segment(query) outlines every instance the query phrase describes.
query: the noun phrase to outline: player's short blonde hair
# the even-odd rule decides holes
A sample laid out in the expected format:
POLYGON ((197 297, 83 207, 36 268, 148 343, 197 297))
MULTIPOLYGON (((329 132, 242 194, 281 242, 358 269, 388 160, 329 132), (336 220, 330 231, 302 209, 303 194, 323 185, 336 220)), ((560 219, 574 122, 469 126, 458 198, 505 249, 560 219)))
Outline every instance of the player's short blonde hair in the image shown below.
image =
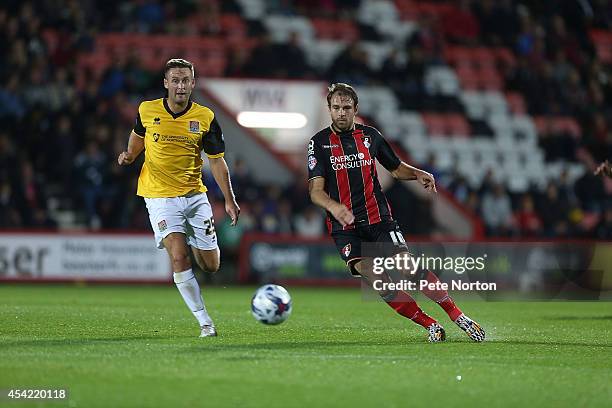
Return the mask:
POLYGON ((353 99, 355 109, 358 104, 358 98, 357 94, 355 90, 351 85, 344 83, 334 83, 329 86, 328 89, 327 99, 328 107, 331 107, 331 100, 332 96, 336 93, 341 96, 347 96, 353 99))
POLYGON ((173 68, 189 68, 191 71, 194 78, 195 78, 195 72, 193 63, 184 59, 178 58, 174 58, 169 60, 168 60, 165 66, 164 76, 166 76, 169 70, 173 68))

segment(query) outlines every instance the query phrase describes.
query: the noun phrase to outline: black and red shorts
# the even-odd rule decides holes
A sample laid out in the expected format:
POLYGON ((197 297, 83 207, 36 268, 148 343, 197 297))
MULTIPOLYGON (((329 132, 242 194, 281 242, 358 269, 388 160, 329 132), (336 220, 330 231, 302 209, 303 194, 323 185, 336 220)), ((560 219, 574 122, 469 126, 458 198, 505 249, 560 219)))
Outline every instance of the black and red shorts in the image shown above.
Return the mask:
POLYGON ((393 256, 399 253, 409 252, 400 228, 395 220, 388 220, 372 225, 356 225, 354 229, 340 231, 332 233, 332 237, 341 256, 354 276, 359 276, 359 274, 354 268, 354 263, 359 260, 367 256, 372 256, 372 253, 362 254, 363 244, 381 244, 379 247, 373 246, 376 256, 387 257, 393 256))

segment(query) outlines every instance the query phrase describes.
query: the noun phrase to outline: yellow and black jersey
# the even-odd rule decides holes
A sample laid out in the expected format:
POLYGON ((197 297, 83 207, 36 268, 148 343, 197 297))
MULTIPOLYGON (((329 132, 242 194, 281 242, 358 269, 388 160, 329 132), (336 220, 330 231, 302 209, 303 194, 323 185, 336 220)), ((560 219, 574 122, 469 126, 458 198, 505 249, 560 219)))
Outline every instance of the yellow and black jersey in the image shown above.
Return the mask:
POLYGON ((207 190, 202 181, 202 167, 201 150, 205 152, 209 158, 223 158, 225 147, 222 131, 212 111, 206 107, 190 101, 184 111, 175 113, 170 110, 166 98, 141 102, 139 107, 134 132, 145 140, 145 160, 139 177, 137 194, 146 198, 176 197, 192 192, 206 192, 207 190))

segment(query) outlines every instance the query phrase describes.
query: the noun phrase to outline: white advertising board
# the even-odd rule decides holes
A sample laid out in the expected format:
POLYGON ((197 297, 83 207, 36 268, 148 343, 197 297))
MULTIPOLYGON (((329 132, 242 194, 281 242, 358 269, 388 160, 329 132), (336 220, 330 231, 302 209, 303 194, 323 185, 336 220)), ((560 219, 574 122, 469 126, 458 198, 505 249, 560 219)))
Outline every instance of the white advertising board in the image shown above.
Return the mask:
POLYGON ((58 234, 0 233, 0 280, 46 280, 131 281, 171 281, 171 269, 167 253, 156 248, 152 235, 96 234, 58 234))
POLYGON ((289 153, 296 152, 304 152, 309 139, 320 130, 329 124, 325 97, 327 92, 325 85, 320 82, 298 81, 235 79, 209 79, 202 82, 202 86, 237 116, 242 112, 273 112, 299 115, 305 119, 305 123, 298 128, 293 129, 285 128, 254 128, 260 135, 272 142, 275 149, 289 153))

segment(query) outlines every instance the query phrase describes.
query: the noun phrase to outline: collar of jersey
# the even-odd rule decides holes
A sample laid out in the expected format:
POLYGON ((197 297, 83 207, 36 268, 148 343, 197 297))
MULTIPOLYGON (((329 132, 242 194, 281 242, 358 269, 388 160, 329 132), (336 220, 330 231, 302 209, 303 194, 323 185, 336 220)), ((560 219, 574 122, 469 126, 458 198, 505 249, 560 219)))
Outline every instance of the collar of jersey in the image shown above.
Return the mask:
POLYGON ((330 128, 333 133, 340 136, 345 135, 352 135, 352 134, 356 129, 357 131, 357 124, 354 124, 353 129, 346 130, 344 131, 340 131, 333 126, 333 125, 334 124, 330 125, 330 128))
POLYGON ((190 109, 192 105, 191 99, 188 103, 188 104, 184 110, 178 113, 174 113, 170 108, 167 102, 167 98, 163 98, 163 105, 166 111, 175 119, 185 114, 190 109))

